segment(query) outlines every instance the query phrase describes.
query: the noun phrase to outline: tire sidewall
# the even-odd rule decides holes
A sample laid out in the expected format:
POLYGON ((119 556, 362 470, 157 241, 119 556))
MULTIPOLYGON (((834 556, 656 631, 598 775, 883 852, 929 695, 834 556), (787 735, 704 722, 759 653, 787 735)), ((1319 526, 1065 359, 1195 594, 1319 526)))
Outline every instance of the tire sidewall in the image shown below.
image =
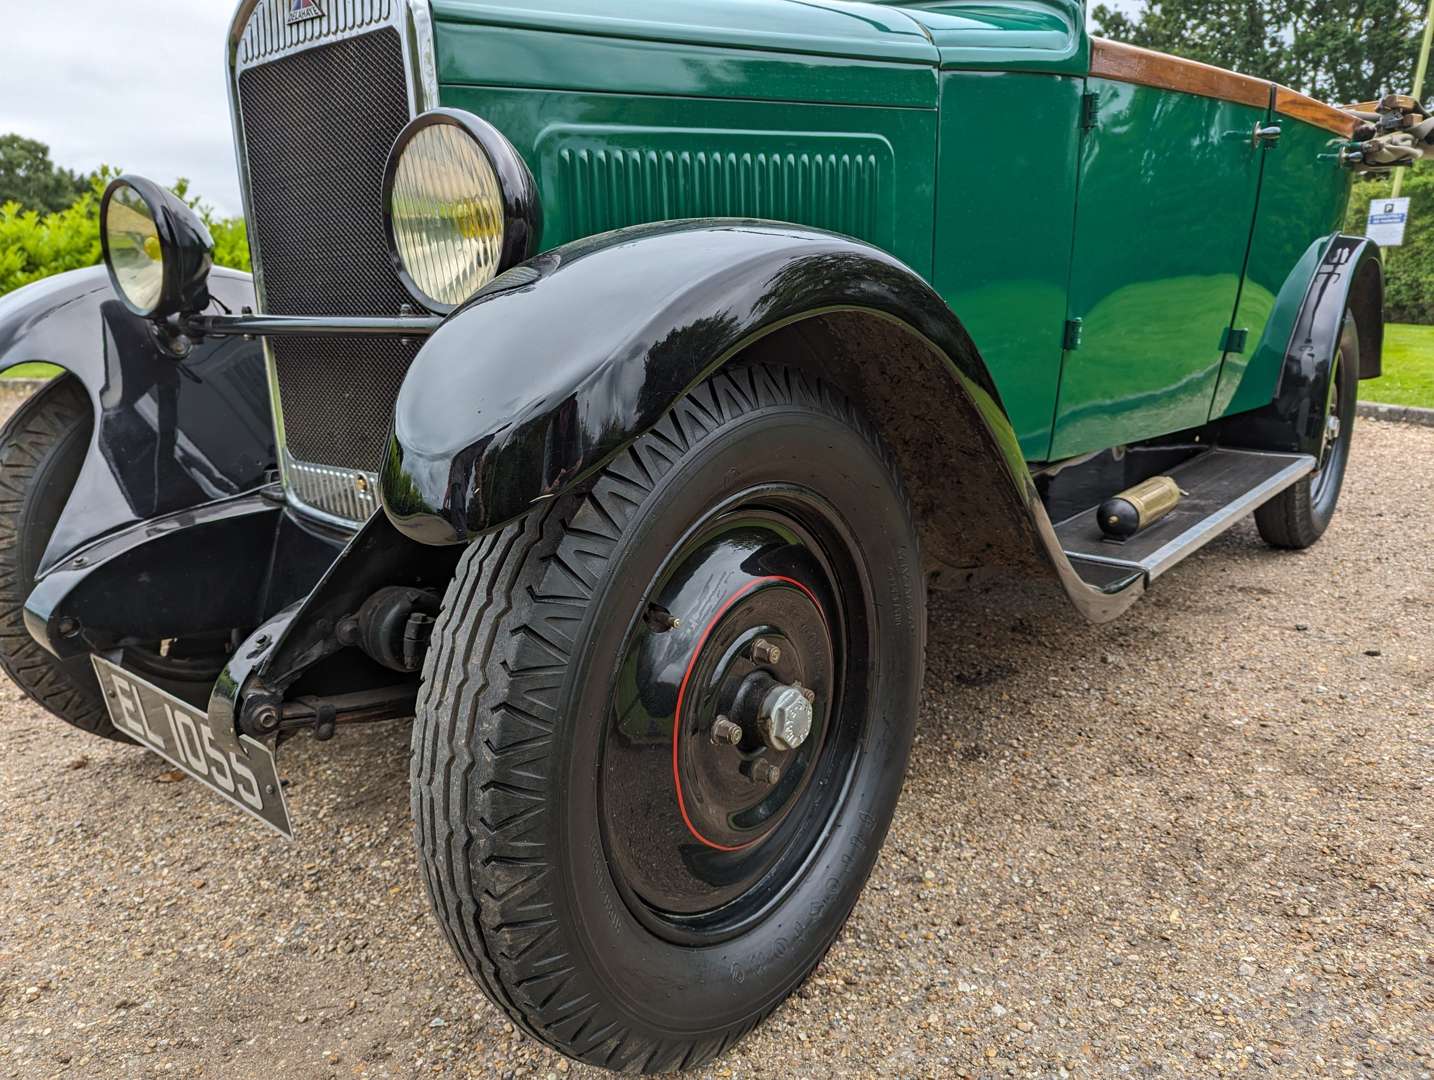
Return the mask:
POLYGON ((914 536, 902 498, 886 464, 862 433, 823 412, 788 405, 758 409, 712 433, 654 485, 615 548, 576 641, 577 661, 564 685, 554 766, 559 804, 549 823, 561 887, 555 891, 559 925, 578 930, 571 947, 582 952, 607 998, 655 1036, 689 1038, 749 1021, 783 1000, 820 960, 850 913, 881 848, 904 779, 921 676, 925 605, 914 536), (877 661, 869 686, 867 731, 829 833, 775 910, 760 924, 719 945, 686 948, 653 935, 631 912, 611 876, 598 813, 599 748, 608 717, 612 677, 631 621, 642 608, 643 592, 689 527, 725 496, 764 483, 796 484, 817 491, 842 514, 858 547, 875 601, 877 661))

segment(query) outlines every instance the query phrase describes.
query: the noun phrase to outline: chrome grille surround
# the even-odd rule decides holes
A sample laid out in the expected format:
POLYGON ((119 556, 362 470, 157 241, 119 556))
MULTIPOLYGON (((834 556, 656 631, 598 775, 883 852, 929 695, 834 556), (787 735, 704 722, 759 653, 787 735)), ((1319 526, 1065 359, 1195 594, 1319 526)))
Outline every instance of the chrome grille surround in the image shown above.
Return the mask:
MULTIPOLYGON (((245 215, 249 225, 255 287, 260 311, 269 313, 269 294, 266 288, 242 106, 241 77, 246 72, 315 49, 386 30, 395 31, 400 39, 410 118, 437 106, 439 101, 430 0, 323 0, 323 16, 293 24, 286 22, 287 0, 241 0, 231 25, 228 46, 229 94, 245 215)), ((289 501, 308 515, 351 529, 364 522, 377 508, 377 474, 367 469, 301 461, 290 451, 282 402, 279 368, 272 340, 265 343, 271 401, 285 489, 289 501)), ((352 377, 353 372, 337 368, 326 373, 337 382, 352 377)), ((374 387, 374 396, 394 394, 394 387, 374 387)), ((316 364, 326 351, 318 348, 310 355, 316 364)), ((334 312, 315 311, 284 314, 326 314, 334 312)), ((386 315, 398 312, 376 311, 362 314, 386 315)), ((297 429, 303 417, 291 418, 297 429)))

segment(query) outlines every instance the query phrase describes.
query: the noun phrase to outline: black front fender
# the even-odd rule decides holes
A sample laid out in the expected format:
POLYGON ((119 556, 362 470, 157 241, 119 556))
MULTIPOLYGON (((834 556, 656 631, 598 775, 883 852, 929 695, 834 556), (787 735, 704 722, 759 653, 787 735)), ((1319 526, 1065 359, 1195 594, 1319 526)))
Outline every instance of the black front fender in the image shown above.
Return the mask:
POLYGON ((401 389, 382 479, 383 504, 392 523, 409 538, 431 545, 462 544, 569 490, 654 425, 682 395, 743 351, 818 323, 846 344, 860 370, 844 384, 875 414, 889 439, 917 459, 938 456, 935 483, 922 485, 932 520, 943 519, 978 558, 1008 549, 1035 556, 1091 619, 1112 619, 1143 591, 1143 580, 1086 585, 1061 550, 985 364, 957 317, 920 276, 887 253, 855 240, 794 226, 730 220, 703 220, 638 227, 597 236, 551 251, 499 277, 446 322, 420 352, 401 389))
POLYGON ((654 424, 672 403, 747 345, 793 320, 840 310, 868 311, 905 323, 951 358, 959 376, 995 402, 997 391, 968 335, 938 295, 916 274, 889 254, 854 240, 803 228, 744 222, 695 221, 619 230, 556 249, 499 278, 448 320, 419 354, 401 390, 383 486, 385 505, 397 527, 429 543, 461 543, 520 515, 538 501, 556 496, 654 424))
MULTIPOLYGON (((131 314, 115 296, 103 266, 51 277, 0 298, 0 371, 22 363, 43 362, 62 367, 85 387, 96 417, 90 451, 42 561, 41 574, 94 539, 149 520, 261 487, 276 458, 262 345, 236 337, 199 343, 187 357, 178 361, 158 347, 147 323, 131 314)), ((216 269, 209 283, 214 298, 233 311, 255 303, 249 275, 216 269)))

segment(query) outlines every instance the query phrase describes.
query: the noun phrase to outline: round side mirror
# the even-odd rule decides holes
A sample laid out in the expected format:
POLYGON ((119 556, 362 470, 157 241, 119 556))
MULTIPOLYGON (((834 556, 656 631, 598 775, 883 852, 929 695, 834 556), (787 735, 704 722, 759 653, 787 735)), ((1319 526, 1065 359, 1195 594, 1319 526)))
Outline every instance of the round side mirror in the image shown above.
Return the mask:
POLYGON ((213 238, 196 213, 176 196, 143 177, 123 176, 111 182, 103 197, 100 215, 102 250, 114 289, 131 312, 146 319, 163 320, 172 315, 198 313, 210 304, 206 281, 212 268, 213 238))

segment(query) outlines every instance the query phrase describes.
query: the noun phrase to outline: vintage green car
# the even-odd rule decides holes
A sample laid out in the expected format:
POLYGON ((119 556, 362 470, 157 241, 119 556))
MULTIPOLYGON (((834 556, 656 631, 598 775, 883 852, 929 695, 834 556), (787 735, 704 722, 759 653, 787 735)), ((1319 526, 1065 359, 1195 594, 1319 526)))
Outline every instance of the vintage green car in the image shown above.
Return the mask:
POLYGON ((1313 545, 1333 516, 1353 436, 1357 381, 1381 372, 1383 269, 1373 243, 1340 233, 1353 173, 1418 159, 1432 136, 1422 107, 1401 98, 1346 112, 1261 80, 1090 37, 1076 0, 243 0, 228 39, 232 104, 256 273, 212 269, 209 235, 183 202, 138 176, 115 181, 102 206, 106 266, 36 284, 0 301, 0 367, 40 360, 66 368, 0 431, 0 659, 27 693, 73 726, 152 749, 283 835, 292 831, 274 751, 290 737, 413 715, 412 802, 420 861, 437 919, 465 967, 514 1024, 576 1059, 623 1070, 657 1072, 712 1060, 785 1000, 831 947, 877 858, 903 782, 923 673, 928 590, 1051 587, 1095 622, 1114 619, 1183 558, 1250 513, 1275 547, 1313 545))

